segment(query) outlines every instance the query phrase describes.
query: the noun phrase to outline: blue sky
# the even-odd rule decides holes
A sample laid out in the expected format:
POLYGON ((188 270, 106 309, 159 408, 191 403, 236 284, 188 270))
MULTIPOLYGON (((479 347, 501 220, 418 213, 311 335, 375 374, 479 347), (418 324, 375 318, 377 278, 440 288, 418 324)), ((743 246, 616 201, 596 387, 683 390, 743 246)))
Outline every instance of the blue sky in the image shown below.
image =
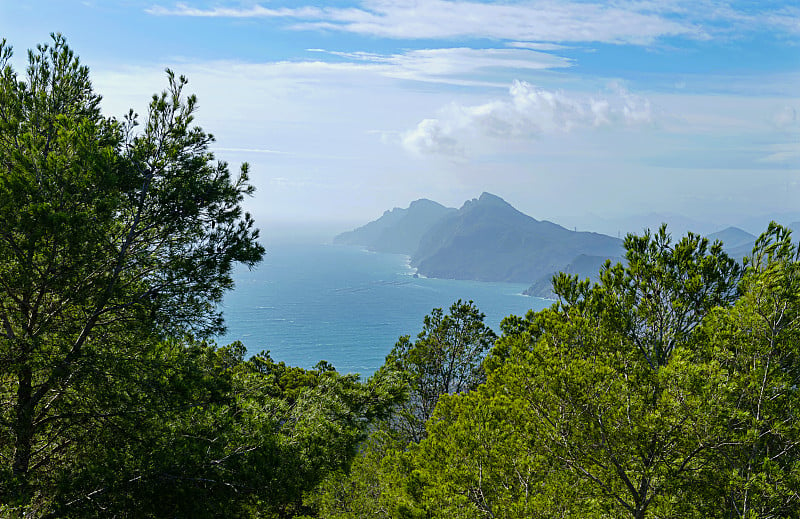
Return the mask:
POLYGON ((18 69, 24 68, 25 50, 61 31, 91 70, 95 87, 104 97, 104 111, 119 116, 132 107, 142 113, 151 94, 165 87, 164 67, 186 75, 199 99, 198 123, 217 137, 216 155, 234 165, 249 161, 257 194, 247 205, 266 229, 281 224, 326 222, 332 229, 375 218, 385 210, 424 196, 455 207, 487 190, 535 217, 582 228, 610 231, 616 218, 652 212, 680 214, 711 226, 740 223, 751 217, 800 211, 800 8, 795 2, 695 0, 542 1, 378 0, 325 2, 142 1, 0 0, 0 35, 15 47, 18 69))

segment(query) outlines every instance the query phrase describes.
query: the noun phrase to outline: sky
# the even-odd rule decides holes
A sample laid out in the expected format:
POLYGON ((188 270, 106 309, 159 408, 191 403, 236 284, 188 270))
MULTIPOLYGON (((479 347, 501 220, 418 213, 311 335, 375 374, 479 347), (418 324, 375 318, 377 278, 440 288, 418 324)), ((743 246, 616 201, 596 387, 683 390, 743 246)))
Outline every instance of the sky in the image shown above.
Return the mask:
POLYGON ((198 95, 197 123, 215 136, 214 154, 235 168, 248 161, 256 193, 246 204, 267 236, 270 231, 303 224, 341 232, 422 197, 455 207, 485 191, 499 195, 526 214, 581 229, 608 232, 625 217, 658 213, 707 226, 703 231, 800 211, 800 6, 795 1, 653 0, 547 0, 484 2, 475 0, 239 1, 0 0, 0 36, 15 48, 15 68, 25 70, 26 50, 49 40, 49 33, 61 32, 89 70, 106 115, 122 116, 131 107, 143 115, 151 95, 166 88, 166 67, 189 78, 188 91, 198 95))

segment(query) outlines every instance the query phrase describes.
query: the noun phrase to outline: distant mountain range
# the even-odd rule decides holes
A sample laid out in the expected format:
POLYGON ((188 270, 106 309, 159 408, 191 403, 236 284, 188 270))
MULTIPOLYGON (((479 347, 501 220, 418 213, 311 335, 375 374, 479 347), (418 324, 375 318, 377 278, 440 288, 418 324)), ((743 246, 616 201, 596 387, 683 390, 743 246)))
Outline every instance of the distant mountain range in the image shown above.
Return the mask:
POLYGON ((594 214, 586 214, 579 216, 564 217, 560 222, 564 227, 598 232, 612 236, 623 237, 629 233, 641 234, 645 229, 657 230, 662 223, 667 223, 669 232, 675 237, 683 237, 689 231, 706 236, 717 233, 721 229, 730 225, 757 236, 766 229, 768 223, 772 220, 796 230, 800 230, 800 213, 775 213, 736 219, 723 223, 691 219, 679 214, 667 212, 650 212, 615 218, 594 214))
POLYGON ((622 255, 622 240, 597 233, 575 232, 548 221, 539 221, 518 211, 500 197, 484 192, 479 198, 468 201, 458 210, 446 207, 429 200, 417 200, 406 209, 397 208, 386 212, 378 219, 352 231, 334 237, 334 243, 363 246, 375 251, 407 254, 420 275, 440 278, 531 283, 547 277, 571 264, 581 265, 581 273, 587 269, 586 264, 596 265, 595 274, 606 257, 616 258, 622 255))
POLYGON ((601 268, 608 259, 614 264, 626 262, 622 256, 597 256, 581 254, 575 258, 568 264, 548 274, 541 277, 523 292, 524 295, 546 298, 555 298, 552 288, 552 284, 553 276, 560 271, 571 275, 577 275, 579 279, 589 278, 596 282, 601 268))
MULTIPOLYGON (((577 232, 548 221, 537 220, 520 212, 498 196, 484 192, 479 198, 465 202, 460 209, 449 208, 431 200, 421 199, 411 203, 408 208, 396 208, 386 212, 378 219, 351 231, 340 234, 334 238, 334 243, 362 246, 374 251, 405 254, 411 257, 411 263, 420 275, 437 278, 532 283, 524 294, 540 297, 552 297, 551 282, 554 273, 564 272, 596 280, 601 266, 609 259, 613 262, 624 262, 624 251, 621 239, 593 232, 577 232)), ((737 227, 730 227, 707 235, 711 241, 722 241, 726 252, 738 260, 750 254, 757 237, 737 227)), ((795 229, 800 228, 800 223, 790 225, 795 229)), ((684 235, 673 233, 674 239, 684 235)))

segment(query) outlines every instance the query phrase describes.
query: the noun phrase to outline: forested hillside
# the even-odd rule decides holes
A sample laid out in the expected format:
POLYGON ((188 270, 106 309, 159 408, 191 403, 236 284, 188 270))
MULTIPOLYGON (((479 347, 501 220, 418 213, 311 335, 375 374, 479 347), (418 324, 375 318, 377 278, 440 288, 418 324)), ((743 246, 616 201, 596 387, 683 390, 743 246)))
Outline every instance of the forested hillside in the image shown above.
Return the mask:
MULTIPOLYGON (((103 116, 87 73, 60 35, 31 53, 26 74, 15 72, 6 42, 0 48, 0 517, 522 518, 537 517, 610 518, 800 518, 800 248, 787 228, 771 223, 742 265, 724 251, 721 244, 693 234, 673 240, 666 228, 624 238, 624 261, 603 266, 594 281, 563 273, 553 279, 554 304, 547 309, 505 319, 499 336, 484 324, 484 316, 472 301, 458 301, 423 318, 421 333, 400 337, 382 367, 368 381, 339 373, 324 360, 309 370, 287 366, 263 353, 246 360, 240 342, 220 347, 205 339, 225 327, 217 305, 232 283, 233 265, 255 266, 265 253, 251 217, 240 206, 252 190, 245 165, 236 176, 208 150, 213 137, 193 125, 196 98, 184 94, 186 79, 167 72, 168 89, 154 96, 142 121, 132 113, 120 120, 103 116)), ((510 239, 476 218, 489 206, 531 228, 541 226, 560 234, 553 224, 528 220, 489 196, 458 213, 497 248, 510 239)))

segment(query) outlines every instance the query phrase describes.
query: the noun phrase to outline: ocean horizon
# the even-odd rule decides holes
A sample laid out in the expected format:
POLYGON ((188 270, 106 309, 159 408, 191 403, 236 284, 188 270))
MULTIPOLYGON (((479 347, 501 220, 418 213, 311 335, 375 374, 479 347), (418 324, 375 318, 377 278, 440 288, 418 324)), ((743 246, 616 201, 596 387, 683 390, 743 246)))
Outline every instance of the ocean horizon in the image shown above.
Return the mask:
POLYGON ((373 252, 357 247, 319 243, 278 243, 270 245, 263 261, 252 270, 240 267, 234 272, 235 288, 225 296, 222 307, 228 331, 215 340, 221 345, 239 340, 246 346, 248 357, 267 350, 275 361, 308 369, 321 360, 328 361, 341 373, 358 373, 366 378, 379 368, 400 336, 409 335, 413 338, 421 331, 424 317, 435 308, 447 309, 457 300, 472 300, 486 316, 485 323, 499 334, 500 322, 508 315, 525 315, 529 309, 537 310, 550 305, 553 301, 522 295, 528 284, 486 282, 440 279, 417 276, 408 256, 373 252))

